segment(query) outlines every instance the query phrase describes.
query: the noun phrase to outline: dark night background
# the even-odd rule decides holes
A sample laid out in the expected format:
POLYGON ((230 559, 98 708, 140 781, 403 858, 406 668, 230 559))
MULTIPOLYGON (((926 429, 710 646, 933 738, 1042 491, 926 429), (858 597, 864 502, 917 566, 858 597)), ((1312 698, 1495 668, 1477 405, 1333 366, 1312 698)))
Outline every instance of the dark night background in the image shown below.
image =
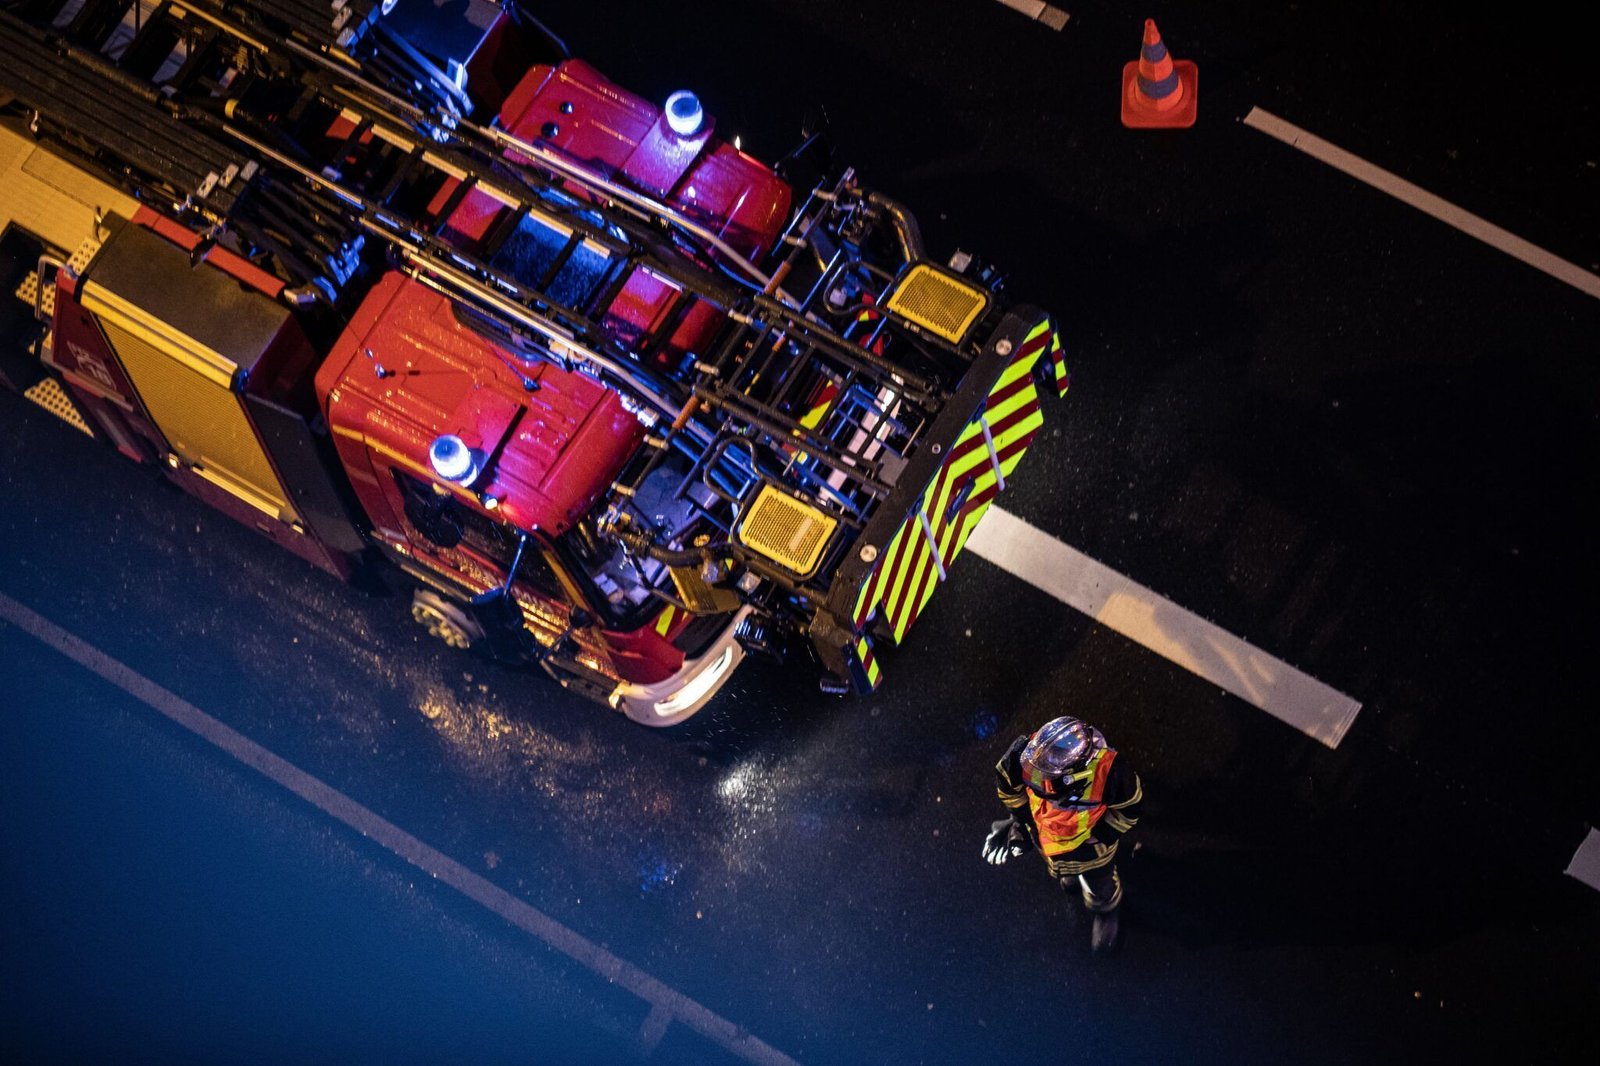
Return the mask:
MULTIPOLYGON (((752 664, 690 725, 660 733, 429 641, 398 602, 342 586, 8 393, 0 395, 0 590, 802 1063, 983 1063, 1072 1054, 1113 1062, 1594 1062, 1600 1054, 1600 895, 1561 872, 1600 814, 1592 520, 1600 425, 1600 303, 1240 123, 1258 105, 1590 271, 1600 269, 1600 126, 1586 45, 1554 6, 1440 14, 1374 3, 1212 4, 1153 10, 1085 2, 1058 34, 989 0, 710 0, 692 5, 548 3, 531 7, 614 80, 655 101, 688 85, 747 150, 771 158, 788 150, 809 105, 826 107, 841 157, 918 212, 935 257, 962 246, 1006 267, 1014 294, 1057 313, 1075 378, 1002 505, 1041 529, 1362 702, 1354 728, 1333 751, 976 558, 964 558, 868 699, 832 700, 801 673, 752 664), (1010 738, 1068 710, 1095 722, 1141 771, 1150 800, 1130 859, 1123 950, 1093 958, 1075 908, 1028 858, 994 871, 978 855, 995 804, 990 769, 1010 738), (1128 132, 1117 121, 1118 78, 1152 15, 1174 55, 1200 64, 1199 122, 1187 132, 1128 132)), ((0 622, 0 1051, 22 1062, 631 1062, 645 1004, 437 883, 4 622, 0 622)), ((715 1064, 727 1053, 674 1024, 649 1061, 715 1064)))

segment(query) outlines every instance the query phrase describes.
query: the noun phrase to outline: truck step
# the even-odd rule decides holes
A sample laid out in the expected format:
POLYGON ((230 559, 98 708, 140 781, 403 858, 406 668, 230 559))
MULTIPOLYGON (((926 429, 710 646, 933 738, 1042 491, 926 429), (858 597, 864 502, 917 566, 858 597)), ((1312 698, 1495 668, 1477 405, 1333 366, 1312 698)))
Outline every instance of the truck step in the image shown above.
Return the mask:
POLYGON ((91 437, 96 436, 72 400, 58 382, 54 378, 46 377, 24 392, 26 398, 56 417, 91 437))

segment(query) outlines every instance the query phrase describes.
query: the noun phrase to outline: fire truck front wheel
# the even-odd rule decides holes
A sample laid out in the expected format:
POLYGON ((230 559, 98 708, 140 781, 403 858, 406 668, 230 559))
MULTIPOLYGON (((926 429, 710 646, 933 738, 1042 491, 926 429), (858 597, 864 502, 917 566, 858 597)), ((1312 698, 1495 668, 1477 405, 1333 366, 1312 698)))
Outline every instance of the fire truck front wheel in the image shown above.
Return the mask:
POLYGON ((465 650, 470 648, 484 636, 482 629, 462 608, 429 589, 419 589, 414 592, 411 612, 413 619, 423 626, 430 635, 453 647, 465 650))

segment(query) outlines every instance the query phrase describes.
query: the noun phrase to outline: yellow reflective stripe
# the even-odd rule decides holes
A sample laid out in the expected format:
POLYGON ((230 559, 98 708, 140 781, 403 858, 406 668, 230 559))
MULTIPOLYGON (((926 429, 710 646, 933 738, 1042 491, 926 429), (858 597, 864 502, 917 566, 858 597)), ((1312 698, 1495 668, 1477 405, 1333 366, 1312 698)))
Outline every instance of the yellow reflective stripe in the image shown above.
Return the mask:
MULTIPOLYGON (((1036 411, 1026 416, 1011 428, 996 438, 996 451, 1002 454, 1001 471, 1008 479, 1019 465, 1027 449, 1015 452, 1009 456, 1004 454, 1009 448, 1028 434, 1042 427, 1044 420, 1042 413, 1036 411)), ((998 483, 991 464, 986 463, 986 467, 974 479, 974 495, 998 483)))
MULTIPOLYGON (((956 492, 967 473, 980 465, 992 466, 986 449, 974 451, 956 461, 947 474, 935 475, 934 486, 944 479, 945 489, 938 500, 923 498, 930 517, 942 519, 950 498, 956 492)), ((992 432, 1000 422, 1030 404, 1038 404, 1037 388, 1029 385, 995 406, 984 411, 981 418, 986 419, 992 432)), ((994 396, 1028 373, 1037 362, 1042 351, 1007 366, 988 396, 994 396)), ((1005 433, 994 434, 996 451, 1003 451, 1007 444, 1042 423, 1042 415, 1034 426, 1030 426, 1031 417, 1005 433)), ((983 432, 980 418, 969 423, 952 448, 953 452, 983 432)), ((1029 333, 1029 339, 1039 336, 1045 327, 1041 325, 1029 333)), ((1003 473, 1011 472, 1002 464, 1003 473)))
POLYGON ((958 532, 959 521, 953 520, 947 523, 940 522, 941 527, 938 532, 940 553, 946 564, 947 569, 953 560, 957 549, 955 543, 958 532))
POLYGON ((1042 411, 1035 409, 1009 428, 1002 434, 996 437, 996 445, 997 451, 1004 452, 1006 448, 1027 435, 1041 427, 1044 423, 1042 411))
POLYGON ((904 542, 912 533, 910 522, 903 523, 896 535, 891 541, 890 550, 884 554, 884 566, 893 568, 885 570, 880 588, 879 604, 886 611, 890 608, 898 576, 903 570, 906 562, 905 558, 897 558, 901 553, 903 547, 908 549, 904 542))
POLYGON ((1143 798, 1142 787, 1142 782, 1136 775, 1135 790, 1132 797, 1119 803, 1110 805, 1113 809, 1117 809, 1127 807, 1139 802, 1143 798))
POLYGON ((991 390, 990 396, 1013 383, 1031 371, 1036 365, 1039 359, 1044 353, 1044 348, 1023 358, 1018 359, 1007 367, 997 380, 996 385, 991 390))
MULTIPOLYGON (((897 644, 902 642, 915 614, 915 605, 911 601, 916 594, 912 584, 918 571, 908 570, 905 576, 902 599, 891 613, 894 629, 894 636, 897 644)), ((918 554, 918 565, 927 560, 928 553, 925 539, 922 549, 918 554)))
MULTIPOLYGON (((922 496, 923 505, 928 509, 928 517, 942 516, 950 494, 959 478, 973 463, 971 456, 963 456, 952 463, 949 458, 934 476, 922 496), (937 489, 941 480, 947 484, 937 500, 933 498, 933 491, 937 489), (950 477, 946 480, 946 471, 950 471, 950 477)), ((970 423, 955 440, 955 445, 950 450, 950 456, 983 432, 978 423, 970 423)))
MULTIPOLYGON (((929 579, 923 587, 921 594, 906 618, 907 627, 921 612, 943 581, 935 571, 929 575, 929 579)), ((951 523, 938 533, 940 557, 944 559, 947 571, 955 556, 955 542, 957 534, 956 523, 951 523)))
POLYGON ((895 581, 893 591, 890 598, 890 611, 899 614, 905 596, 912 591, 909 587, 910 581, 925 562, 930 560, 930 546, 927 538, 923 534, 919 520, 914 516, 907 521, 905 536, 912 538, 907 546, 908 551, 894 577, 895 581))
POLYGON ((889 602, 889 614, 894 626, 896 643, 900 643, 907 629, 912 613, 907 602, 914 593, 912 582, 925 563, 931 565, 929 542, 918 527, 914 548, 910 554, 907 564, 896 577, 896 583, 893 595, 889 602))
POLYGON ((865 619, 870 613, 871 609, 875 604, 867 605, 866 600, 869 595, 878 584, 879 568, 874 568, 868 575, 862 586, 852 612, 852 620, 856 618, 865 619))
POLYGON ((936 573, 930 575, 917 600, 903 616, 901 625, 897 627, 897 641, 901 640, 912 622, 919 616, 922 609, 940 584, 936 573))
POLYGON ((937 499, 925 499, 924 508, 937 529, 943 525, 951 501, 960 489, 972 464, 963 461, 952 466, 948 477, 942 473, 930 488, 930 493, 942 478, 945 482, 937 499))
POLYGON ((662 638, 666 637, 676 613, 676 605, 668 604, 658 617, 655 623, 654 629, 662 638))
POLYGON ((989 424, 990 431, 999 430, 994 434, 995 448, 1002 448, 1028 432, 1027 425, 1031 419, 1043 419, 1042 408, 1038 402, 1038 390, 1033 386, 1028 386, 1025 402, 1006 405, 1005 415, 1014 416, 1013 422, 1008 426, 1002 426, 1003 416, 996 418, 990 415, 989 424))
POLYGON ((864 620, 886 603, 893 576, 888 570, 901 541, 907 533, 907 526, 903 524, 879 556, 878 566, 866 582, 858 599, 853 618, 860 617, 864 620), (870 604, 865 601, 869 594, 872 596, 870 604))
MULTIPOLYGON (((926 583, 922 583, 922 594, 917 595, 917 602, 912 603, 912 608, 906 616, 906 627, 922 614, 922 610, 933 597, 934 591, 945 582, 939 575, 938 567, 934 567, 926 576, 926 583)), ((927 523, 933 531, 934 547, 938 547, 938 559, 944 560, 944 566, 949 574, 950 560, 954 559, 950 553, 950 534, 952 530, 941 522, 937 523, 927 523)), ((930 563, 936 562, 930 548, 930 563)))
POLYGON ((1019 389, 1011 396, 989 407, 986 416, 992 431, 1008 416, 1030 405, 1037 404, 1038 400, 1037 388, 1030 382, 1027 386, 1019 389))
POLYGON ((1106 846, 1097 844, 1094 849, 1096 853, 1094 859, 1074 860, 1063 858, 1047 857, 1047 863, 1051 873, 1057 876, 1074 876, 1106 866, 1114 860, 1117 848, 1116 844, 1106 846))
MULTIPOLYGON (((950 467, 950 475, 939 499, 930 503, 930 516, 937 515, 939 519, 943 520, 951 500, 969 474, 976 469, 991 468, 987 448, 977 448, 967 455, 957 459, 950 467)), ((1001 442, 997 437, 996 442, 997 448, 1001 447, 1001 442)))
MULTIPOLYGON (((989 460, 989 448, 975 448, 956 460, 949 467, 950 473, 940 497, 928 503, 928 515, 938 515, 939 520, 944 519, 944 513, 968 474, 981 466, 991 470, 995 467, 989 460)), ((983 416, 989 420, 990 434, 994 435, 995 451, 1002 451, 1016 436, 1013 431, 994 434, 995 426, 1004 418, 1018 408, 1018 403, 1006 402, 983 416)), ((982 426, 974 418, 960 438, 960 443, 982 436, 982 426)), ((1021 395, 1026 403, 1026 394, 1033 394, 1036 401, 1038 396, 1036 389, 1026 389, 1021 395)), ((932 480, 937 486, 942 475, 932 480)))
POLYGON ((959 555, 971 533, 976 527, 992 504, 986 502, 970 513, 963 516, 960 524, 961 528, 958 538, 955 551, 959 555))
MULTIPOLYGON (((976 449, 956 459, 950 467, 950 474, 940 498, 928 503, 930 518, 936 515, 942 520, 951 499, 958 490, 966 475, 976 469, 983 468, 989 472, 991 483, 993 466, 986 448, 976 449)), ((1015 425, 1005 431, 993 434, 996 451, 1000 453, 1022 436, 1043 424, 1043 414, 1035 412, 1025 416, 1015 425)), ((1009 402, 986 414, 992 432, 1005 417, 1014 413, 1029 401, 1037 404, 1037 390, 1030 387, 1009 402)), ((981 425, 975 420, 961 437, 962 443, 981 434, 981 425)), ((1021 456, 1008 460, 1002 459, 1001 471, 1009 477, 1021 456)), ((990 482, 975 485, 974 492, 990 482)), ((940 478, 936 477, 933 483, 937 485, 940 478)))
POLYGON ((1036 410, 1025 415, 995 440, 996 450, 1001 456, 1001 469, 1009 475, 1022 453, 1004 454, 1024 438, 1041 427, 1044 421, 1042 413, 1036 410))
MULTIPOLYGON (((904 545, 904 556, 894 568, 884 573, 884 582, 879 599, 879 603, 885 615, 890 618, 894 615, 906 578, 906 570, 914 563, 917 552, 916 545, 904 545)), ((895 554, 901 551, 904 539, 912 534, 910 522, 902 526, 892 543, 894 550, 888 557, 892 560, 895 554)), ((916 538, 919 543, 922 539, 920 535, 916 538)))
POLYGON ((881 671, 873 655, 870 642, 864 637, 857 640, 857 652, 867 677, 870 687, 874 688, 878 687, 881 677, 881 671))
MULTIPOLYGON (((1002 470, 1008 478, 1012 476, 1017 466, 1019 466, 1028 449, 1024 449, 1020 452, 1011 458, 1002 461, 1002 470)), ((1040 423, 1042 426, 1042 419, 1040 423)))

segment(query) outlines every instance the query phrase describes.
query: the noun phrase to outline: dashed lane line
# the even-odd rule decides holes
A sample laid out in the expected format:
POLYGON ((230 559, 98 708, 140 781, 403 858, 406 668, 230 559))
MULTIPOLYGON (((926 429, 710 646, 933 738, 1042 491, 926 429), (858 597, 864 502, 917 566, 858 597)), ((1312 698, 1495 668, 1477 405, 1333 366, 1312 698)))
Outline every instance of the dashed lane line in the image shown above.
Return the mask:
POLYGON ((690 1028, 745 1061, 763 1066, 800 1066, 794 1060, 698 1003, 505 891, 325 783, 302 770, 9 597, 0 592, 0 620, 6 621, 358 832, 437 881, 447 885, 610 982, 631 991, 651 1008, 639 1035, 640 1049, 648 1055, 674 1021, 690 1028))
POLYGON ((1024 15, 1029 18, 1057 31, 1062 31, 1071 17, 1068 13, 1040 0, 998 0, 1005 6, 1024 15))
POLYGON ((1564 873, 1595 889, 1600 890, 1600 831, 1592 827, 1575 852, 1564 873))
POLYGON ((1459 207, 1258 107, 1253 107, 1244 119, 1244 123, 1422 211, 1427 214, 1591 296, 1600 298, 1600 276, 1556 256, 1466 210, 1459 207))
POLYGON ((1139 644, 1289 724, 1332 749, 1337 747, 1359 712, 1362 704, 1110 569, 999 507, 992 507, 969 537, 967 549, 1139 644))

